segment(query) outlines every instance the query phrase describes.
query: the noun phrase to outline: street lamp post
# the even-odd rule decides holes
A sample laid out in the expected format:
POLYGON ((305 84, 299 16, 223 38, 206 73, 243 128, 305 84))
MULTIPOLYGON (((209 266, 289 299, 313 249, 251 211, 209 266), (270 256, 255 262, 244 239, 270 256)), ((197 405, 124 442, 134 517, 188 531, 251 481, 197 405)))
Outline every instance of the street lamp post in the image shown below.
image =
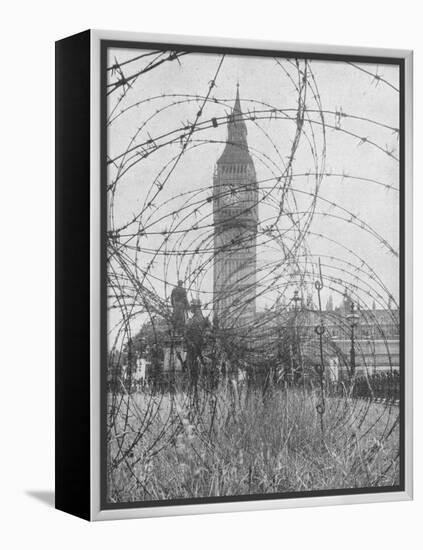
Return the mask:
POLYGON ((356 368, 355 345, 355 328, 357 327, 359 319, 359 315, 357 313, 355 308, 355 304, 351 301, 351 314, 347 315, 347 319, 349 322, 351 330, 351 337, 350 360, 350 373, 351 379, 355 374, 356 368))
POLYGON ((295 289, 294 294, 292 299, 294 303, 294 356, 296 360, 294 363, 293 368, 291 373, 292 381, 293 383, 295 378, 295 374, 300 367, 301 363, 300 349, 300 345, 298 335, 297 315, 298 313, 298 305, 301 301, 301 297, 299 295, 299 291, 295 289))

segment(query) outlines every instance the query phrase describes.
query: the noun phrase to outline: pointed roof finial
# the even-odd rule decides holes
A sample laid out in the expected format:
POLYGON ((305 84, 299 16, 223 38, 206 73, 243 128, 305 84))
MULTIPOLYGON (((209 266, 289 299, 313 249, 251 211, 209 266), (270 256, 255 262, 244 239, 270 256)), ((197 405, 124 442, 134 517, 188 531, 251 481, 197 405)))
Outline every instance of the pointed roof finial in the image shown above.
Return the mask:
POLYGON ((233 112, 236 112, 241 113, 241 109, 239 91, 239 80, 237 80, 237 85, 236 83, 237 88, 236 95, 235 103, 234 105, 233 112))

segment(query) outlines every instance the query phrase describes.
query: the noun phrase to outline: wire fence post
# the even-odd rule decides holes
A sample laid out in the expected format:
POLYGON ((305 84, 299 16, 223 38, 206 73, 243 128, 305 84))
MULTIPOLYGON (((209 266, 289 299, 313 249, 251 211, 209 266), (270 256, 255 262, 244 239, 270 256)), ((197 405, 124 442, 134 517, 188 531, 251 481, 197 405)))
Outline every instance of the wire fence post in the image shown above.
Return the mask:
POLYGON ((315 369, 319 379, 319 387, 320 391, 319 400, 316 406, 316 409, 320 419, 320 423, 322 443, 324 445, 325 428, 324 423, 324 415, 326 407, 324 377, 325 370, 323 348, 323 336, 325 332, 325 328, 322 314, 321 291, 323 287, 323 283, 320 259, 319 257, 319 278, 315 282, 315 287, 317 291, 320 317, 320 323, 315 327, 315 331, 319 338, 320 363, 315 364, 315 369))

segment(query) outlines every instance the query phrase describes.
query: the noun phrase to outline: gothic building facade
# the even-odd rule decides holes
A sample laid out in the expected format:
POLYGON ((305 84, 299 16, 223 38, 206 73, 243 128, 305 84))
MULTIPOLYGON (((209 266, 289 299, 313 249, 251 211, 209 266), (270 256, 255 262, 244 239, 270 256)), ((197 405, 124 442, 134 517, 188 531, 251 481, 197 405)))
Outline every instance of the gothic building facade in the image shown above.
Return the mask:
POLYGON ((248 149, 246 125, 242 115, 238 84, 234 107, 228 118, 228 133, 224 150, 216 164, 213 181, 214 256, 213 283, 214 305, 214 319, 223 327, 239 327, 248 323, 255 318, 256 306, 256 241, 258 218, 258 188, 254 164, 248 149))

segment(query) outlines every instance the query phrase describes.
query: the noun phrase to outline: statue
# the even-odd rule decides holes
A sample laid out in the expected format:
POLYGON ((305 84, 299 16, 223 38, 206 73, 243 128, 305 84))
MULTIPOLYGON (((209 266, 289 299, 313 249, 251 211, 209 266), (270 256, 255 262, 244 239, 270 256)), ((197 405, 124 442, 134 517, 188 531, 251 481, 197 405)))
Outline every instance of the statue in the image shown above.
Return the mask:
POLYGON ((187 296, 187 292, 183 286, 183 281, 178 279, 178 285, 172 290, 171 297, 171 304, 173 308, 173 324, 176 332, 183 332, 185 325, 187 312, 189 309, 189 304, 187 296))

